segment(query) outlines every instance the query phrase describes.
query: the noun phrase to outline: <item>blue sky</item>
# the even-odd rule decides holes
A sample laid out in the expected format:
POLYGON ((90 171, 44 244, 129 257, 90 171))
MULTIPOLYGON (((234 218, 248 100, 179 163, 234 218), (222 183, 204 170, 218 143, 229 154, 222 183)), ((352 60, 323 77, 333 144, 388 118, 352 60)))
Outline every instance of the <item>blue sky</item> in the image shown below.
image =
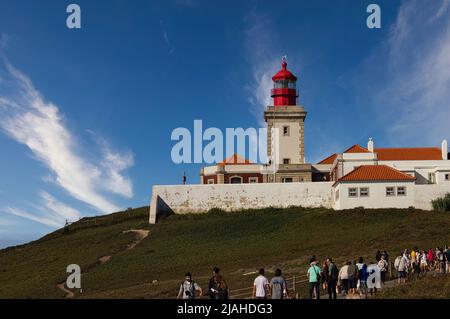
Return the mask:
POLYGON ((179 184, 185 171, 189 182, 197 184, 200 165, 174 165, 171 160, 171 131, 178 127, 192 128, 194 119, 202 119, 205 127, 256 127, 261 124, 263 109, 268 102, 271 76, 279 69, 281 55, 288 55, 289 69, 299 77, 300 102, 308 111, 306 126, 306 159, 311 163, 356 143, 366 144, 368 137, 373 137, 377 146, 438 146, 443 138, 449 138, 450 64, 450 1, 327 1, 285 1, 281 4, 270 1, 209 1, 185 0, 163 1, 74 1, 50 0, 42 1, 0 0, 0 235, 0 247, 35 239, 61 225, 66 218, 72 220, 83 216, 107 213, 113 210, 148 205, 152 184, 179 184), (79 4, 82 11, 82 29, 70 31, 66 26, 66 6, 73 2, 79 4), (382 11, 382 28, 377 30, 366 28, 366 7, 371 3, 379 4, 382 11))

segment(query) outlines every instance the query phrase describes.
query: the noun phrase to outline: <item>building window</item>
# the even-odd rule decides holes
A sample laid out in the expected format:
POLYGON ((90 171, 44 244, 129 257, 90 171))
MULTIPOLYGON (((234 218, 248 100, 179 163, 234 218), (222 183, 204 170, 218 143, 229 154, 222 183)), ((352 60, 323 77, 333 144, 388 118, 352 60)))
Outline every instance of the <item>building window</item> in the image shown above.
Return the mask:
POLYGON ((335 195, 335 200, 338 201, 339 199, 339 194, 340 196, 339 191, 340 190, 336 190, 335 195))
POLYGON ((289 158, 285 158, 284 160, 283 158, 283 164, 285 165, 289 165, 290 163, 290 159, 289 158))
POLYGON ((429 173, 428 176, 428 180, 429 184, 435 184, 435 174, 433 173, 429 173))
POLYGON ((369 188, 365 187, 361 188, 360 189, 360 197, 369 197, 369 188))
POLYGON ((395 196, 395 187, 386 187, 386 196, 390 197, 395 196))
POLYGON ((449 181, 450 179, 450 174, 445 174, 445 181, 449 181))
POLYGON ((230 180, 230 184, 241 184, 243 183, 242 178, 243 177, 235 176, 233 177, 231 177, 230 180))
POLYGON ((249 183, 258 183, 259 182, 257 177, 249 177, 249 183))
POLYGON ((358 197, 358 193, 357 188, 349 188, 348 191, 348 196, 351 198, 358 197))
POLYGON ((208 179, 207 182, 207 184, 214 184, 215 183, 214 179, 208 179))
POLYGON ((291 177, 283 177, 282 180, 283 183, 291 183, 293 182, 293 178, 291 177))
POLYGON ((397 196, 406 196, 406 187, 397 187, 397 196))
POLYGON ((289 126, 283 126, 283 136, 288 136, 290 135, 290 131, 289 126))

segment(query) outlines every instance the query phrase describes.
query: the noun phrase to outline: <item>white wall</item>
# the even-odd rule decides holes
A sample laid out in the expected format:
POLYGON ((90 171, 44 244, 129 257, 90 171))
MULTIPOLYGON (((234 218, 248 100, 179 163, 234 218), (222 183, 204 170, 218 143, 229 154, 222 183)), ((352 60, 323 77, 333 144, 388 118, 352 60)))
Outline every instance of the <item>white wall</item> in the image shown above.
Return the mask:
POLYGON ((415 189, 414 207, 421 209, 428 210, 432 209, 431 200, 435 199, 439 197, 443 197, 446 193, 450 193, 450 183, 442 184, 420 185, 415 185, 416 191, 415 189))
POLYGON ((335 201, 334 209, 349 209, 357 207, 374 208, 407 208, 414 205, 415 191, 415 187, 414 182, 385 182, 363 183, 350 182, 346 183, 341 183, 336 187, 335 192, 339 189, 339 200, 335 201), (386 187, 399 187, 399 186, 408 188, 405 196, 391 196, 393 197, 386 196, 386 187), (369 197, 359 197, 359 188, 369 188, 369 197), (358 188, 358 197, 349 197, 348 192, 349 188, 358 188))
POLYGON ((339 209, 344 209, 362 206, 366 208, 406 208, 413 206, 419 209, 431 210, 431 200, 441 197, 450 192, 450 183, 427 185, 416 185, 412 182, 348 183, 342 183, 337 185, 340 194, 338 202, 334 203, 333 182, 310 182, 308 183, 264 184, 231 184, 195 185, 154 186, 152 194, 150 209, 150 223, 155 223, 157 215, 172 212, 177 214, 202 213, 212 208, 219 208, 229 211, 252 208, 301 206, 308 207, 325 207, 339 209), (369 187, 370 194, 368 198, 361 197, 353 198, 348 198, 348 187, 369 187), (407 186, 407 196, 386 197, 386 186, 407 186))
POLYGON ((301 126, 299 121, 293 121, 277 119, 273 121, 273 127, 279 129, 278 138, 279 136, 278 145, 279 149, 279 153, 278 164, 281 164, 285 158, 290 159, 290 164, 299 164, 303 163, 303 159, 300 158, 300 143, 301 139, 300 130, 301 126), (283 136, 283 127, 288 125, 289 129, 289 136, 283 136))
POLYGON ((153 186, 152 197, 150 211, 150 223, 155 223, 157 214, 166 212, 169 207, 175 214, 198 213, 202 213, 207 211, 212 208, 220 208, 229 211, 252 208, 279 207, 299 206, 310 207, 318 207, 322 206, 332 208, 332 182, 308 182, 310 183, 243 184, 188 185, 164 186, 153 186))

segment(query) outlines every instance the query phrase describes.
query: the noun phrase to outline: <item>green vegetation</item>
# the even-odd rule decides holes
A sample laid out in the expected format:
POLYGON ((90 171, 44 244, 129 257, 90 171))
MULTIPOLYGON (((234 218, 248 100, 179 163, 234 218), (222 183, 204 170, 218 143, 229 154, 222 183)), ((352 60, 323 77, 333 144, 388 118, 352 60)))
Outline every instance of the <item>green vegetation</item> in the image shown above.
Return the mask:
POLYGON ((450 276, 448 275, 436 274, 432 276, 428 276, 424 278, 420 279, 388 289, 379 294, 376 298, 381 298, 396 299, 400 298, 417 299, 446 298, 446 299, 450 298, 450 276))
POLYGON ((304 274, 311 254, 322 260, 330 256, 335 258, 339 264, 362 255, 368 261, 373 260, 377 249, 385 249, 393 256, 404 249, 416 246, 423 248, 441 246, 450 243, 450 215, 442 212, 428 212, 412 209, 395 209, 373 210, 358 209, 339 212, 327 209, 310 209, 295 207, 284 209, 271 208, 229 213, 217 209, 207 214, 197 215, 174 215, 155 225, 148 225, 148 206, 138 209, 95 218, 86 218, 70 226, 66 234, 62 229, 29 244, 0 251, 0 298, 63 298, 65 293, 56 288, 56 284, 64 281, 67 276, 65 269, 68 264, 79 264, 83 270, 82 281, 83 293, 75 296, 89 298, 168 298, 173 298, 186 271, 191 271, 198 282, 205 288, 213 266, 219 265, 232 290, 250 286, 254 277, 242 275, 265 266, 269 276, 276 267, 281 267, 287 276, 304 274), (151 234, 132 250, 125 249, 134 239, 133 233, 122 233, 131 229, 149 229, 151 234), (98 259, 103 256, 112 256, 107 262, 101 264, 98 259))
POLYGON ((432 200, 432 206, 434 210, 444 212, 449 212, 450 210, 450 193, 447 193, 444 197, 438 198, 434 200, 432 200))

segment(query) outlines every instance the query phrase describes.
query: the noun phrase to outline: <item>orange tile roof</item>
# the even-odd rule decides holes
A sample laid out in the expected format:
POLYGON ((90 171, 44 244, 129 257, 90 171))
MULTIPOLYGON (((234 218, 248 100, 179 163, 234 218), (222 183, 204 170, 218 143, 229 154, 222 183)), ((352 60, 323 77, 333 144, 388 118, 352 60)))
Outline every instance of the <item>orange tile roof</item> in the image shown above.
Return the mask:
MULTIPOLYGON (((424 147, 420 148, 375 148, 373 152, 377 153, 377 157, 379 161, 398 161, 431 160, 442 160, 442 156, 441 149, 437 147, 424 147)), ((344 153, 369 153, 368 149, 364 148, 359 145, 354 145, 343 152, 344 153)), ((317 164, 332 164, 336 158, 337 154, 333 154, 317 164)))
POLYGON ((344 153, 369 153, 369 150, 365 148, 360 146, 360 145, 355 144, 343 152, 344 153))
POLYGON ((434 147, 430 147, 428 148, 377 148, 374 150, 377 154, 378 160, 382 161, 409 160, 442 160, 442 153, 440 148, 434 147))
POLYGON ((333 164, 335 159, 336 159, 337 155, 336 153, 324 159, 317 164, 333 164))
POLYGON ((337 182, 346 181, 414 181, 416 178, 395 169, 386 165, 364 165, 358 167, 351 172, 340 178, 337 182))
POLYGON ((223 160, 223 161, 219 163, 217 164, 223 166, 226 165, 246 165, 255 164, 237 154, 233 154, 233 155, 223 160))

